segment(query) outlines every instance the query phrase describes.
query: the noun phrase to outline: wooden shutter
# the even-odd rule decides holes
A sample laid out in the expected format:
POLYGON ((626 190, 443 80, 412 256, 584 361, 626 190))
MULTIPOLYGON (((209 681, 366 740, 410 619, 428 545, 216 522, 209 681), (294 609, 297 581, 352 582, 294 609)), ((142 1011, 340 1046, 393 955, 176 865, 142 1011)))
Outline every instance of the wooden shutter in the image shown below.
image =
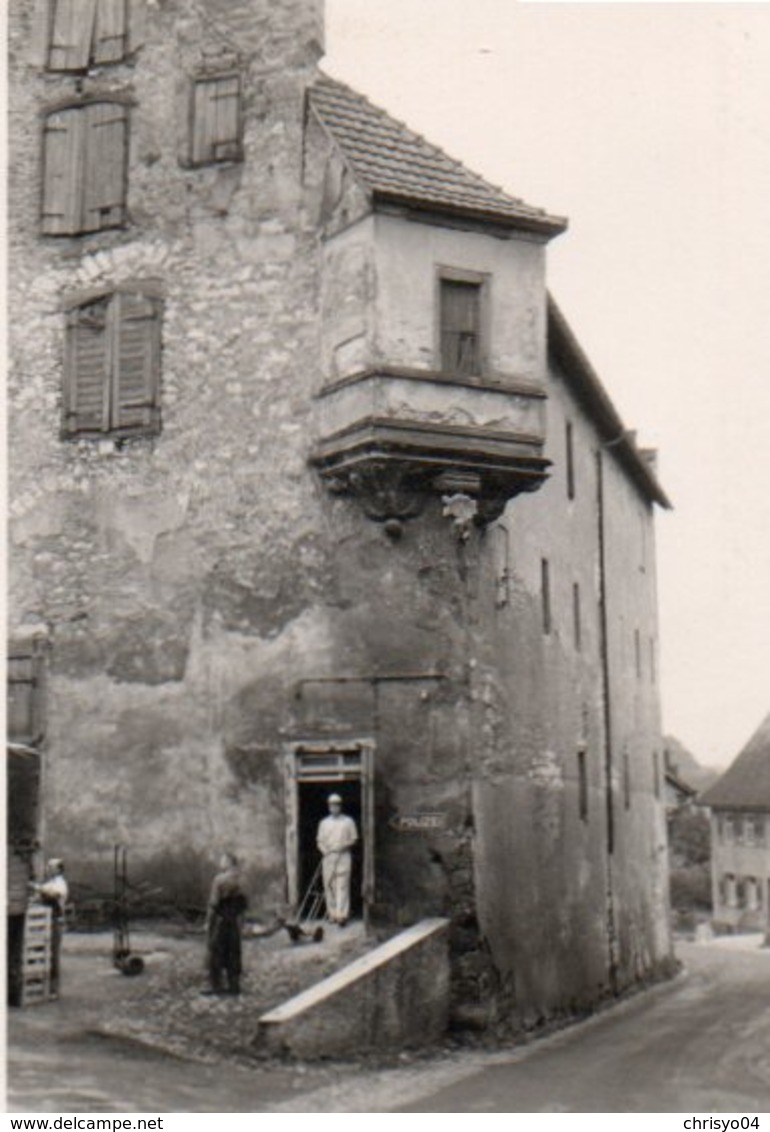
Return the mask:
POLYGON ((29 654, 12 654, 8 657, 7 670, 7 731, 9 741, 26 744, 35 744, 42 736, 42 716, 40 700, 41 690, 41 672, 39 655, 29 654))
POLYGON ((113 336, 113 425, 114 429, 143 430, 155 429, 158 425, 158 398, 160 347, 159 301, 143 295, 123 293, 114 296, 112 314, 113 336))
POLYGON ((193 89, 192 162, 197 164, 239 159, 241 155, 240 134, 241 130, 240 113, 241 94, 240 77, 235 75, 196 79, 193 89))
POLYGON ((470 376, 480 374, 480 285, 444 279, 441 283, 441 340, 442 368, 447 371, 470 376))
POLYGON ((108 300, 105 298, 74 309, 68 315, 65 367, 65 433, 73 435, 83 433, 106 432, 109 428, 110 358, 108 323, 108 300))
POLYGON ((126 53, 127 31, 127 0, 98 0, 93 41, 93 60, 95 64, 107 64, 122 60, 126 53))
POLYGON ((97 4, 97 0, 51 0, 50 34, 48 56, 48 69, 54 71, 80 71, 88 68, 91 53, 97 4))
POLYGON ((42 228, 44 234, 71 234, 79 231, 82 193, 83 121, 81 108, 68 108, 49 114, 46 119, 44 129, 42 228))
POLYGON ((128 110, 125 105, 115 102, 101 102, 86 105, 81 109, 84 116, 84 168, 82 202, 81 232, 89 232, 119 226, 123 222, 125 213, 128 110))

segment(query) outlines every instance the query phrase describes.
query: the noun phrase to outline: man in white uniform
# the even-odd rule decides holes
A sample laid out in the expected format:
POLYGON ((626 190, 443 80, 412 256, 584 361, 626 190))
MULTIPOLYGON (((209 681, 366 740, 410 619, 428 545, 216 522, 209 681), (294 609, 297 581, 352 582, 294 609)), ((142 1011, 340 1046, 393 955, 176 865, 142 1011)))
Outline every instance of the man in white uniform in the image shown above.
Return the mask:
POLYGON ((331 794, 327 800, 329 815, 318 824, 317 845, 322 855, 322 872, 328 920, 342 926, 347 922, 350 912, 350 884, 352 863, 350 849, 358 839, 357 828, 352 818, 342 813, 342 799, 338 794, 331 794))

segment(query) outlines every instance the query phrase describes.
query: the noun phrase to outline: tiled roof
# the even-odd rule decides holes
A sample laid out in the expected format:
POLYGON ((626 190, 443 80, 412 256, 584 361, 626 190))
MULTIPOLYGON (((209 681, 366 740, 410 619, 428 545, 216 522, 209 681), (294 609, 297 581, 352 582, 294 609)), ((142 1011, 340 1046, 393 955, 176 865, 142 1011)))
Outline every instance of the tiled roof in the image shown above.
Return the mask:
POLYGON ((552 236, 564 230, 566 221, 533 207, 493 186, 344 84, 323 75, 309 89, 310 102, 318 118, 336 143, 358 181, 378 199, 404 203, 419 208, 473 216, 552 236))
POLYGON ((571 389, 586 407, 607 445, 626 469, 646 498, 669 510, 672 505, 659 483, 654 469, 642 450, 637 447, 633 431, 626 429, 602 383, 554 299, 548 295, 548 347, 550 356, 560 364, 571 389))
POLYGON ((699 798, 702 804, 716 808, 755 809, 770 810, 770 713, 727 771, 699 798))

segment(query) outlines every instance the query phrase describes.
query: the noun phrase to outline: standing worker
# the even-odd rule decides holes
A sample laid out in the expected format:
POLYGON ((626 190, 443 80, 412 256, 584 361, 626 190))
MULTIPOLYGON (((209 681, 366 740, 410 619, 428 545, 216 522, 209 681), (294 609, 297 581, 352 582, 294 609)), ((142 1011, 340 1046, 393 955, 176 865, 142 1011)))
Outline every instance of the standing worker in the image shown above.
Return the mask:
POLYGON ((223 973, 227 982, 227 994, 240 994, 240 980, 242 968, 241 943, 242 924, 248 901, 244 892, 237 858, 233 854, 225 852, 220 859, 220 870, 213 879, 206 915, 207 961, 210 985, 205 994, 223 994, 223 973))
POLYGON ((45 877, 42 883, 32 885, 34 891, 42 903, 51 908, 52 922, 50 984, 52 996, 57 997, 60 983, 60 961, 61 945, 65 919, 65 910, 69 895, 69 890, 65 875, 63 860, 53 857, 47 862, 45 877))
POLYGON ((359 838, 355 823, 351 817, 342 813, 342 798, 337 794, 331 794, 327 800, 329 814, 319 824, 317 836, 317 846, 322 855, 322 870, 327 917, 332 922, 343 926, 348 922, 350 911, 350 887, 352 863, 350 850, 359 838))

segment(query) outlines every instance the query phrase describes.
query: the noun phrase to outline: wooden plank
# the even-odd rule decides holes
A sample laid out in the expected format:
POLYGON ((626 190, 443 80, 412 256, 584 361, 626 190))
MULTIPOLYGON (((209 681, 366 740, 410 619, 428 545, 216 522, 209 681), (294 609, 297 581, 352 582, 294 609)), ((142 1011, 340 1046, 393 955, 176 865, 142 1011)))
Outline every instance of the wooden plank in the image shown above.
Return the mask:
POLYGON ((82 231, 96 231, 122 225, 125 210, 128 108, 120 102, 101 102, 87 105, 82 110, 85 117, 84 192, 82 219, 82 231))
POLYGON ((67 329, 67 349, 65 361, 65 430, 70 433, 104 431, 109 428, 109 348, 107 322, 107 301, 102 299, 70 312, 67 329))
POLYGON ((93 59, 96 64, 107 64, 120 61, 125 57, 127 40, 127 7, 126 0, 98 0, 96 15, 93 48, 93 59))
POLYGON ((42 230, 44 234, 69 234, 78 230, 77 189, 77 177, 80 145, 79 136, 79 108, 69 108, 49 114, 45 121, 44 140, 42 230))
POLYGON ((159 306, 157 300, 139 294, 123 293, 115 296, 113 301, 115 334, 113 360, 114 398, 113 425, 117 428, 139 428, 152 426, 156 418, 158 398, 159 346, 159 306))
POLYGON ((87 69, 90 59, 97 0, 52 0, 52 12, 48 59, 48 69, 56 71, 77 71, 87 69))
POLYGON ((241 95, 240 76, 221 76, 215 83, 212 97, 215 118, 213 140, 213 160, 237 160, 240 156, 240 115, 241 95))

